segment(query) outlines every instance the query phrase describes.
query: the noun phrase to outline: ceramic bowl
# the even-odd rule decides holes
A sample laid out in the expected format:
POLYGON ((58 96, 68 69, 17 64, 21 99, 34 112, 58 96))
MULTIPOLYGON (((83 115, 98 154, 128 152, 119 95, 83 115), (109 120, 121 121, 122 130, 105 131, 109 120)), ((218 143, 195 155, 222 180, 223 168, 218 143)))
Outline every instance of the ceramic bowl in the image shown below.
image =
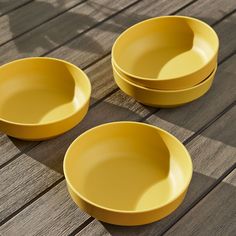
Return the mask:
POLYGON ((192 101, 193 101, 202 96, 209 90, 213 82, 216 71, 216 64, 213 72, 199 84, 187 89, 175 90, 163 90, 151 89, 144 87, 138 85, 131 82, 118 73, 113 65, 113 72, 114 78, 119 88, 128 95, 134 98, 139 102, 149 106, 164 108, 168 108, 183 105, 192 101))
POLYGON ((140 225, 150 223, 159 220, 173 212, 182 202, 189 186, 192 175, 192 162, 188 152, 181 142, 167 132, 157 127, 142 123, 134 122, 114 122, 98 126, 87 131, 78 137, 71 145, 66 153, 64 161, 64 172, 69 192, 73 200, 80 208, 99 220, 113 224, 122 225, 140 225))
POLYGON ((87 112, 91 93, 91 87, 89 79, 83 71, 74 65, 62 60, 51 58, 26 58, 11 62, 0 67, 0 92, 1 96, 0 105, 0 130, 8 135, 21 139, 30 140, 41 140, 50 138, 62 134, 70 129, 80 122, 87 112))
POLYGON ((112 49, 112 60, 118 71, 128 76, 128 79, 132 82, 142 86, 154 89, 163 89, 172 90, 189 88, 199 83, 207 77, 214 69, 217 62, 219 43, 218 36, 212 28, 204 22, 194 18, 182 16, 166 16, 149 19, 139 23, 129 28, 120 35, 115 42, 112 49))

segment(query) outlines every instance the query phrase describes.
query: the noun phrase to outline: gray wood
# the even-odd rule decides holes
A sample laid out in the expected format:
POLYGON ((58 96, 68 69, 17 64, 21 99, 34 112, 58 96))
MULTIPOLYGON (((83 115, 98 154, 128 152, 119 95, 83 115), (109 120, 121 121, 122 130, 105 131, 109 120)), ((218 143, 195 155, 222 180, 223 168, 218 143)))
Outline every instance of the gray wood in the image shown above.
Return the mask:
POLYGON ((54 236, 67 235, 75 229, 79 225, 85 221, 89 216, 83 212, 79 210, 71 200, 69 196, 64 181, 52 189, 39 199, 23 211, 18 215, 5 224, 1 229, 1 236, 11 236, 16 235, 20 236, 43 235, 50 235, 54 236))
MULTIPOLYGON (((0 18, 0 45, 5 42, 12 38, 16 37, 26 31, 33 28, 39 24, 46 21, 51 18, 82 1, 82 0, 63 1, 57 0, 44 0, 42 1, 33 1, 25 6, 20 8, 1 17, 0 18)), ((0 5, 1 8, 1 2, 0 5)))
POLYGON ((236 48, 236 39, 235 41, 236 33, 236 11, 234 14, 229 17, 228 17, 221 22, 219 23, 221 24, 216 25, 215 29, 220 39, 220 47, 221 45, 219 52, 219 60, 221 60, 226 55, 230 54, 234 49, 235 52, 236 48))
POLYGON ((193 16, 205 21, 209 24, 213 24, 217 21, 219 20, 227 14, 231 12, 236 9, 236 4, 234 0, 224 0, 226 1, 218 0, 213 0, 215 1, 209 0, 198 0, 189 7, 188 7, 184 9, 180 12, 178 14, 180 15, 193 16))
POLYGON ((34 0, 16 0, 18 1, 12 0, 4 0, 6 1, 1 1, 0 4, 0 14, 1 16, 10 11, 13 11, 14 9, 22 6, 22 4, 25 4, 34 0))
MULTIPOLYGON (((150 117, 147 122, 154 124, 172 133, 182 141, 184 141, 204 125, 209 122, 212 118, 216 116, 228 106, 236 99, 236 82, 235 77, 236 73, 235 69, 236 63, 236 55, 232 57, 218 68, 215 80, 209 92, 199 99, 187 105, 173 109, 163 109, 159 111, 150 117)), ((221 48, 224 48, 223 44, 221 48)))
POLYGON ((92 51, 91 48, 94 48, 94 42, 96 42, 97 47, 100 47, 104 53, 109 53, 114 42, 121 32, 132 25, 142 20, 152 17, 163 15, 168 15, 174 12, 184 5, 191 1, 185 0, 177 1, 174 6, 172 1, 166 1, 168 0, 161 1, 151 0, 144 0, 133 7, 128 9, 107 21, 102 24, 94 29, 88 32, 81 37, 75 39, 71 42, 67 44, 62 46, 48 55, 54 57, 62 58, 67 54, 67 60, 75 64, 78 60, 78 56, 83 58, 83 61, 80 61, 79 65, 82 67, 89 63, 94 58, 98 59, 101 57, 101 53, 97 50, 92 51), (87 40, 92 38, 93 41, 87 40))
POLYGON ((109 236, 111 235, 104 227, 101 223, 95 220, 91 222, 91 223, 78 233, 77 232, 76 236, 95 236, 93 235, 100 236, 109 236))
POLYGON ((26 142, 16 139, 9 137, 6 135, 2 133, 0 133, 0 166, 13 157, 23 151, 27 148, 31 147, 33 145, 33 141, 32 143, 28 142, 26 142))
MULTIPOLYGON (((131 236, 146 235, 160 235, 174 223, 196 200, 210 188, 223 173, 225 171, 236 163, 236 147, 224 143, 231 141, 233 135, 235 135, 235 126, 233 130, 231 124, 235 121, 236 115, 236 106, 228 112, 213 124, 200 135, 188 144, 187 147, 191 155, 193 160, 194 174, 186 197, 183 203, 176 211, 166 218, 158 222, 147 225, 136 227, 124 227, 111 225, 103 223, 103 231, 106 230, 112 235, 127 235, 131 236), (215 141, 224 136, 224 142, 215 141), (222 130, 224 130, 224 134, 222 134, 222 130)), ((95 220, 87 226, 85 232, 89 232, 93 230, 90 227, 98 227, 101 232, 101 222, 95 220), (98 226, 94 223, 97 222, 98 226)), ((86 235, 82 230, 81 235, 86 235)), ((230 195, 231 191, 226 193, 230 195)), ((172 234, 175 235, 183 235, 181 234, 172 234)), ((215 235, 213 234, 204 234, 207 235, 215 235)), ((192 235, 190 232, 188 235, 192 235)))
POLYGON ((210 193, 197 205, 176 224, 164 235, 181 235, 186 236, 190 235, 194 236, 203 235, 213 235, 218 236, 222 235, 226 236, 235 235, 236 229, 236 201, 235 203, 236 195, 236 171, 234 171, 210 193))
MULTIPOLYGON (((129 1, 128 0, 114 1, 105 0, 98 4, 97 4, 95 0, 91 0, 80 5, 51 20, 29 32, 6 44, 0 47, 0 52, 1 56, 0 61, 1 64, 14 59, 30 56, 39 56, 46 53, 56 47, 64 43, 79 34, 105 19, 113 14, 118 11, 135 2, 135 0, 129 1)), ((98 52, 99 54, 103 54, 103 51, 99 44, 92 38, 87 38, 87 43, 92 43, 92 47, 89 49, 93 52, 98 52)))
POLYGON ((48 187, 61 177, 61 175, 52 170, 48 167, 38 163, 29 156, 25 155, 22 155, 11 163, 0 170, 0 203, 0 221, 1 221, 23 205, 24 204, 32 199, 32 197, 37 195, 48 187))

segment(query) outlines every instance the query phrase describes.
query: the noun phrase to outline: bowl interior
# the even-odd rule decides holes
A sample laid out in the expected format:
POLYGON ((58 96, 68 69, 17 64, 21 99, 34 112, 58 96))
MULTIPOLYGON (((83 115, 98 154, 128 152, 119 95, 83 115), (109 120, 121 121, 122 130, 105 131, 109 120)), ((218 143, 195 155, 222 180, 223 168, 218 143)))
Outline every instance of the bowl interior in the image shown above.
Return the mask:
POLYGON ((12 122, 27 124, 43 124, 65 118, 69 116, 81 107, 89 95, 89 85, 82 72, 76 67, 68 63, 58 60, 46 58, 31 58, 29 59, 20 60, 7 64, 0 68, 0 92, 1 96, 0 105, 0 118, 12 122))
POLYGON ((117 40, 113 48, 113 59, 118 67, 124 72, 131 76, 152 79, 164 80, 184 76, 197 71, 209 62, 218 49, 218 40, 214 31, 203 22, 191 18, 179 17, 162 17, 148 20, 134 26, 123 33, 117 40))
POLYGON ((115 210, 132 211, 139 211, 152 209, 162 205, 174 199, 187 185, 191 171, 191 164, 183 147, 176 139, 166 133, 147 125, 141 125, 137 123, 127 122, 117 122, 97 127, 87 132, 78 138, 72 145, 67 153, 64 164, 64 169, 67 180, 76 192, 85 199, 99 206, 115 210))

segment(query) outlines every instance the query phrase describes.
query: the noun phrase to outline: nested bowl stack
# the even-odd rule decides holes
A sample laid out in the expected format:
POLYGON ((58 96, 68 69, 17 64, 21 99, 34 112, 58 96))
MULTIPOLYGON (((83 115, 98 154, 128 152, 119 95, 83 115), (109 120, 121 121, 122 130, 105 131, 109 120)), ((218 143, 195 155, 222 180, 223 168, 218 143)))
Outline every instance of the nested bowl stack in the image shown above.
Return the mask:
POLYGON ((120 35, 115 42, 112 49, 112 65, 115 78, 119 76, 119 80, 124 84, 120 86, 121 82, 116 84, 128 95, 136 94, 134 98, 138 97, 140 102, 148 105, 164 107, 171 107, 180 104, 179 100, 173 101, 172 98, 164 103, 158 97, 148 103, 144 97, 150 96, 149 89, 153 91, 156 90, 156 95, 161 91, 165 91, 165 95, 172 97, 174 91, 176 95, 179 91, 181 97, 182 90, 189 89, 189 93, 180 103, 184 104, 194 100, 203 95, 210 87, 203 93, 199 93, 196 97, 194 87, 199 85, 205 87, 202 83, 207 84, 204 82, 210 78, 213 80, 217 65, 217 61, 219 42, 216 32, 208 25, 202 21, 194 18, 182 16, 164 16, 146 20, 135 25, 129 28, 120 35), (128 87, 123 85, 129 83, 128 87), (134 91, 130 92, 132 86, 134 91))

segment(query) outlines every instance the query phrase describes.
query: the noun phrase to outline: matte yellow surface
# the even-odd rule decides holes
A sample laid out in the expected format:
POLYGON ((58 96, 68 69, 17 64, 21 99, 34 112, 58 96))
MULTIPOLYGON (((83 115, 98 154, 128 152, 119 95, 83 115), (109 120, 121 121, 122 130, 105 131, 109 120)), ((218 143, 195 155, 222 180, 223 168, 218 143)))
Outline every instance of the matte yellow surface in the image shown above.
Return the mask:
POLYGON ((121 225, 137 225, 149 223, 160 219, 169 214, 179 206, 183 199, 191 179, 192 173, 192 164, 190 156, 184 146, 174 137, 165 131, 153 126, 136 122, 114 122, 95 127, 80 136, 72 143, 67 152, 64 161, 64 172, 70 194, 79 207, 98 219, 109 223, 121 225))
POLYGON ((117 84, 123 92, 130 96, 135 98, 138 101, 146 105, 157 107, 174 107, 182 105, 190 102, 200 97, 206 93, 210 88, 214 79, 217 68, 215 64, 215 68, 209 77, 199 84, 187 89, 177 90, 161 90, 151 89, 137 85, 129 81, 118 73, 115 67, 113 65, 113 72, 114 78, 117 84))
POLYGON ((0 67, 0 92, 1 96, 0 103, 0 130, 11 136, 22 139, 33 140, 38 140, 50 138, 65 132, 73 127, 83 118, 87 111, 91 92, 91 86, 88 78, 80 69, 72 64, 61 60, 50 58, 26 58, 20 60, 14 61, 0 67))
POLYGON ((213 71, 217 62, 217 58, 219 43, 217 35, 213 29, 205 23, 199 20, 193 18, 180 16, 164 16, 150 19, 137 24, 124 31, 117 39, 112 48, 112 60, 118 70, 127 75, 130 81, 143 86, 155 89, 182 89, 191 87, 199 83, 213 71))

